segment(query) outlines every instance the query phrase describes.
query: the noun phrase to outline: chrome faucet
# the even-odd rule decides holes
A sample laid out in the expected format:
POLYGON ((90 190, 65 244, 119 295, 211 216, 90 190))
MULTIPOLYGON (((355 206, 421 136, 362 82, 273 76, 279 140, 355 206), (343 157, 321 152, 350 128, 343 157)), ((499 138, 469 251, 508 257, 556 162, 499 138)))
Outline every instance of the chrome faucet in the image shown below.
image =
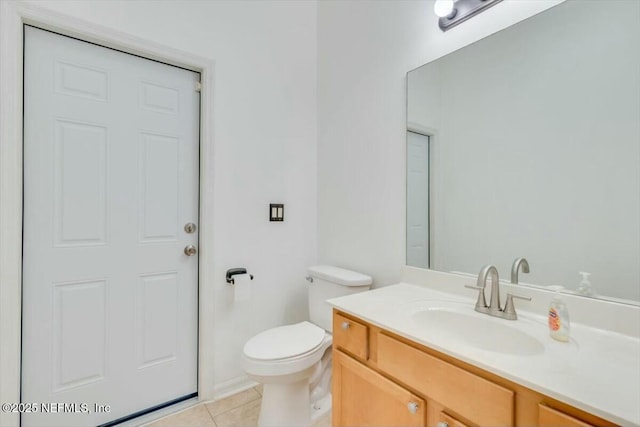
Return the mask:
POLYGON ((520 257, 515 259, 512 265, 511 272, 511 284, 519 284, 518 275, 520 267, 522 267, 522 273, 529 273, 530 269, 528 261, 524 257, 520 257))
POLYGON ((509 320, 517 320, 517 315, 513 301, 516 298, 530 301, 532 298, 519 296, 508 293, 506 303, 504 309, 501 308, 500 299, 500 289, 498 272, 496 267, 492 265, 486 265, 481 270, 478 277, 476 286, 465 285, 465 287, 478 290, 479 294, 475 307, 475 311, 502 318, 509 320), (484 291, 486 287, 486 283, 489 276, 491 277, 491 289, 489 306, 487 305, 484 291))

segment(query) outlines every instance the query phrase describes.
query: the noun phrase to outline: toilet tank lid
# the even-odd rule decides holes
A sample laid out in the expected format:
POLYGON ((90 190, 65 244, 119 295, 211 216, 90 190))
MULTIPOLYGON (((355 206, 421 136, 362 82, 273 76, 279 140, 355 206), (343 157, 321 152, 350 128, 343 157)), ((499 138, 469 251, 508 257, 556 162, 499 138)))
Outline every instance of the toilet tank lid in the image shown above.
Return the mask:
POLYGON ((371 277, 364 274, 348 270, 333 266, 322 265, 314 266, 308 268, 309 276, 323 279, 335 283, 346 286, 366 286, 371 285, 372 281, 371 277))

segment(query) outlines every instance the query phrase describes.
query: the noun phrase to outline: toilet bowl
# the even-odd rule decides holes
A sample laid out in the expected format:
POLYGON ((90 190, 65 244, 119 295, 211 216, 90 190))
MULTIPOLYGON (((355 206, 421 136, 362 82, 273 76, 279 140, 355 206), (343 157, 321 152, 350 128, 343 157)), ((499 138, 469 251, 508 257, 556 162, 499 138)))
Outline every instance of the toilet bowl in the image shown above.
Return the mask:
MULTIPOLYGON (((310 388, 313 383, 312 378, 321 376, 323 368, 322 358, 331 352, 332 336, 317 326, 305 321, 297 324, 284 326, 268 330, 257 335, 247 342, 243 354, 243 362, 245 371, 250 378, 263 384, 263 397, 258 426, 307 426, 313 418, 317 418, 330 409, 330 405, 321 412, 312 409, 314 402, 310 399, 313 392, 310 388)), ((329 392, 316 396, 316 401, 320 400, 329 392)))
POLYGON ((244 369, 249 378, 263 384, 263 395, 258 423, 258 427, 293 426, 307 426, 330 410, 331 402, 330 394, 332 329, 331 318, 332 309, 326 299, 368 290, 371 283, 371 277, 361 274, 331 266, 317 266, 309 268, 309 309, 311 320, 266 330, 249 339, 244 347, 242 358, 244 369))

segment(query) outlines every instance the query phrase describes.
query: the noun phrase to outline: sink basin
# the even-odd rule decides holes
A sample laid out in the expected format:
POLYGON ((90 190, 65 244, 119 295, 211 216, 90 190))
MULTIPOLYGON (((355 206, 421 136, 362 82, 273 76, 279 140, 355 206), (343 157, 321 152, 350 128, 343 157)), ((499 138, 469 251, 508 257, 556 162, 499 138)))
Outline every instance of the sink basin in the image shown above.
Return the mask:
MULTIPOLYGON (((523 320, 511 321, 492 317, 473 311, 473 307, 431 307, 421 309, 411 314, 411 318, 419 327, 424 328, 443 339, 455 340, 460 341, 466 345, 491 352, 522 356, 538 354, 544 352, 544 346, 541 341, 514 324, 523 320)), ((533 323, 533 328, 541 326, 533 323)))

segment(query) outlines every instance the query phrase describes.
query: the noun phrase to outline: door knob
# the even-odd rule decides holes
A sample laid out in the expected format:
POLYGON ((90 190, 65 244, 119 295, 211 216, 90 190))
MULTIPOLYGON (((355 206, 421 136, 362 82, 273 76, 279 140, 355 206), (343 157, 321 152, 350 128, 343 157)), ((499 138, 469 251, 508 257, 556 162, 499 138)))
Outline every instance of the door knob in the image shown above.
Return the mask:
POLYGON ((343 322, 341 326, 343 330, 348 330, 350 327, 350 323, 348 322, 343 322))
POLYGON ((190 256, 192 256, 196 254, 197 252, 197 250, 195 246, 193 245, 189 245, 185 247, 184 250, 185 255, 190 256))
POLYGON ((415 414, 416 414, 419 408, 419 404, 416 402, 409 402, 407 406, 410 413, 415 414))

